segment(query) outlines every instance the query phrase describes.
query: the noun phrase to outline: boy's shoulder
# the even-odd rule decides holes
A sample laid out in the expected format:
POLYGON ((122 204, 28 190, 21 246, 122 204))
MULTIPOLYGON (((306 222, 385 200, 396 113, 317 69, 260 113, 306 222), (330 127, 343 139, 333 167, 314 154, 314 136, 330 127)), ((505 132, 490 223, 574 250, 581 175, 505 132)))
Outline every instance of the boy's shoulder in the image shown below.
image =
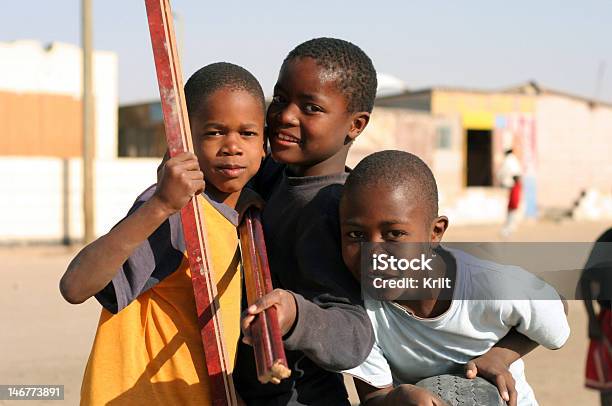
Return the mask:
MULTIPOLYGON (((124 308, 142 293, 148 290, 176 271, 182 262, 185 248, 181 227, 180 215, 177 213, 172 215, 165 221, 144 241, 134 250, 106 287, 99 291, 95 296, 102 306, 112 313, 116 313, 124 308)), ((128 212, 126 218, 130 216, 152 197, 158 185, 154 184, 138 195, 128 212)))
POLYGON ((141 194, 140 193, 136 199, 136 201, 146 201, 150 199, 154 194, 156 190, 157 186, 157 183, 155 183, 146 188, 141 194))
POLYGON ((320 176, 293 177, 287 170, 287 165, 275 161, 269 153, 262 163, 259 171, 249 182, 248 187, 258 193, 265 201, 269 200, 273 193, 278 193, 278 189, 283 187, 283 185, 291 188, 292 192, 303 196, 307 202, 313 201, 317 204, 325 204, 329 203, 333 206, 339 202, 341 196, 343 185, 348 175, 348 172, 339 173, 330 175, 320 176))
POLYGON ((148 187, 136 197, 132 206, 128 211, 127 216, 131 215, 134 212, 143 204, 152 198, 157 188, 157 184, 153 184, 148 187))
POLYGON ((344 187, 343 183, 337 182, 333 182, 320 187, 316 192, 308 205, 308 209, 314 211, 314 212, 329 218, 335 219, 339 217, 339 206, 343 188, 344 187))
POLYGON ((460 299, 473 300, 490 300, 497 301, 520 300, 555 300, 559 299, 558 293, 551 286, 534 274, 519 266, 499 263, 491 260, 481 258, 459 249, 445 247, 455 258, 457 266, 457 279, 456 285, 462 289, 454 296, 460 299))

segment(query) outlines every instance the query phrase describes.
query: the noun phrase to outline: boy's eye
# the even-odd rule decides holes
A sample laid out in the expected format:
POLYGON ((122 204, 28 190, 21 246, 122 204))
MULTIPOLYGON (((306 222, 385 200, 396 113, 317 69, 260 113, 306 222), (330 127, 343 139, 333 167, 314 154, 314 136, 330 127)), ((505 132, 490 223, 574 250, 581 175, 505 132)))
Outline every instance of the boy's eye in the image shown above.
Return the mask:
POLYGON ((258 135, 258 133, 254 131, 242 131, 241 134, 242 136, 249 137, 253 137, 258 135))
POLYGON ((219 130, 211 130, 204 132, 203 136, 221 136, 222 134, 223 133, 219 130))
POLYGON ((312 113, 321 112, 324 110, 322 108, 316 105, 312 104, 307 104, 304 108, 308 113, 312 113))
POLYGON ((364 237, 364 233, 360 231, 351 231, 347 233, 347 236, 351 239, 363 239, 364 237))
POLYGON ((400 239, 408 235, 408 233, 402 230, 390 230, 386 232, 386 239, 391 240, 395 240, 400 239))

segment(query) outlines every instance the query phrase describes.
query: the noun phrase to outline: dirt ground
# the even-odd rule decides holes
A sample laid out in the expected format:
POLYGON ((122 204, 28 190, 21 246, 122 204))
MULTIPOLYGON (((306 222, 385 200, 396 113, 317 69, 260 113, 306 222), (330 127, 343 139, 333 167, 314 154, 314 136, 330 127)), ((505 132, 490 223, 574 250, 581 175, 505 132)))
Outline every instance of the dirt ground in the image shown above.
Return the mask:
MULTIPOLYGON (((0 384, 59 384, 65 387, 65 402, 52 401, 35 403, 78 405, 81 378, 93 338, 99 314, 99 305, 93 299, 76 307, 63 301, 58 290, 58 280, 78 247, 4 247, 0 248, 0 284, 4 289, 0 299, 0 384)), ((573 332, 564 348, 553 352, 540 347, 526 357, 527 378, 532 386, 541 405, 598 405, 598 394, 583 387, 583 372, 587 344, 586 327, 586 316, 581 302, 570 301, 569 322, 573 332)), ((516 241, 593 241, 607 226, 597 223, 583 223, 568 222, 560 224, 546 223, 523 224, 511 240, 516 241)), ((497 226, 474 226, 470 227, 451 227, 446 236, 446 241, 499 241, 497 226)), ((0 404, 24 404, 20 402, 0 400, 0 404)))

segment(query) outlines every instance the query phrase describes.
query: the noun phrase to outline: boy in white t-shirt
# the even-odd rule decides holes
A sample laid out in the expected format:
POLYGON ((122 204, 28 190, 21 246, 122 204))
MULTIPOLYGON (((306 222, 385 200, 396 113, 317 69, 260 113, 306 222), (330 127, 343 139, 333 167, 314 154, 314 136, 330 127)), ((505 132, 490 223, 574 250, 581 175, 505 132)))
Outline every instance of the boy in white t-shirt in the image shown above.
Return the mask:
MULTIPOLYGON (((375 331, 375 344, 369 356, 362 365, 345 372, 357 378, 355 382, 362 404, 373 405, 417 404, 434 405, 444 404, 441 399, 414 384, 427 377, 461 372, 466 363, 486 353, 513 329, 546 348, 557 349, 565 343, 570 333, 562 301, 554 290, 521 268, 484 261, 459 250, 444 248, 439 244, 448 225, 448 218, 438 215, 437 188, 432 172, 423 161, 410 153, 398 151, 382 151, 369 156, 360 162, 347 179, 340 205, 341 236, 344 262, 355 275, 360 278, 362 243, 384 243, 393 249, 403 246, 396 243, 418 243, 432 254, 431 268, 436 280, 453 280, 453 286, 442 293, 440 287, 428 290, 428 295, 405 295, 406 289, 386 289, 375 299, 364 291, 365 306, 375 331), (512 300, 502 300, 509 285, 522 287, 513 293, 512 300), (485 300, 462 300, 458 298, 476 298, 485 300), (544 296, 555 300, 535 300, 544 296)), ((515 382, 519 405, 537 405, 533 392, 525 378, 523 361, 519 359, 508 366, 515 382)), ((388 273, 374 287, 380 287, 382 280, 398 279, 401 275, 388 273)), ((373 272, 364 270, 369 278, 375 278, 373 272)))

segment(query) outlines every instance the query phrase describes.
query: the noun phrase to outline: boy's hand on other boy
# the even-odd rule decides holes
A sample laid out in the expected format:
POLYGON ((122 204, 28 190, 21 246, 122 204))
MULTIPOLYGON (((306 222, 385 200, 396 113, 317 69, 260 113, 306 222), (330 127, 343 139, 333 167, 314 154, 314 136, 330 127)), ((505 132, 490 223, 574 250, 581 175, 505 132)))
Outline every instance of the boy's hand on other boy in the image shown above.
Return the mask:
POLYGON ((173 214, 181 210, 189 201, 193 196, 202 192, 205 186, 204 177, 200 169, 197 157, 193 153, 185 152, 167 160, 161 169, 158 177, 159 181, 155 193, 153 197, 158 201, 164 211, 169 215, 173 214))
POLYGON ((449 406, 446 402, 437 396, 425 389, 414 385, 402 384, 391 391, 386 395, 384 403, 388 405, 424 406, 449 406))
POLYGON ((491 351, 468 362, 465 367, 466 377, 472 379, 481 376, 496 385, 503 400, 505 400, 509 406, 517 406, 517 392, 515 386, 515 381, 509 370, 509 365, 507 365, 497 357, 491 351))
POLYGON ((288 291, 280 289, 276 289, 262 297, 248 308, 243 314, 241 323, 241 327, 243 335, 243 342, 247 344, 252 345, 250 334, 250 326, 257 315, 266 309, 275 306, 277 310, 279 325, 282 336, 291 330, 294 325, 297 315, 297 308, 296 301, 293 295, 288 291))

